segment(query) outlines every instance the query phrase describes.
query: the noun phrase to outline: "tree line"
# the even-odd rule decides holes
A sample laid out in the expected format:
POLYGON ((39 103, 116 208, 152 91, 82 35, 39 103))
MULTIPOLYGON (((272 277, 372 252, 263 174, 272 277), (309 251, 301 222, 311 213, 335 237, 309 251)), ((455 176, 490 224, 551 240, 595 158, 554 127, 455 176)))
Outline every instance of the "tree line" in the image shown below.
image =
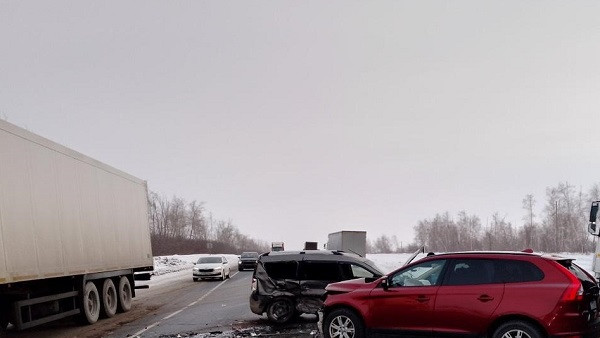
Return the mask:
POLYGON ((530 193, 522 199, 522 224, 513 224, 506 220, 506 216, 496 212, 483 224, 480 217, 463 211, 454 216, 447 212, 438 213, 432 218, 420 220, 414 228, 415 235, 414 242, 404 248, 398 246, 397 240, 384 235, 369 243, 369 248, 371 253, 413 251, 424 244, 426 250, 444 252, 466 250, 521 250, 528 248, 543 252, 574 252, 589 253, 595 249, 593 238, 587 231, 590 206, 592 201, 600 200, 600 184, 595 184, 585 192, 566 182, 561 182, 556 186, 547 188, 545 200, 540 213, 536 214, 537 199, 530 193))
POLYGON ((211 213, 207 211, 203 202, 192 201, 187 203, 183 198, 175 196, 169 199, 154 192, 150 192, 148 197, 151 239, 152 243, 153 255, 187 254, 204 253, 230 253, 234 254, 246 251, 266 252, 270 249, 267 242, 251 238, 241 233, 231 220, 216 220, 211 213))

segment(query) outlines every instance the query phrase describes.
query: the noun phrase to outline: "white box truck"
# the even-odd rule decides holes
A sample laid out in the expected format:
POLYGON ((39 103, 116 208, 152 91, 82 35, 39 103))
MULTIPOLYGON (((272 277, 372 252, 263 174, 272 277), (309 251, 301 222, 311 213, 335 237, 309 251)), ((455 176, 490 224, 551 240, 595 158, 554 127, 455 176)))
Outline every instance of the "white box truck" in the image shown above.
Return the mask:
POLYGON ((91 324, 97 321, 100 314, 111 317, 118 311, 128 311, 135 296, 135 275, 148 279, 153 263, 148 222, 147 187, 146 182, 0 119, 0 331, 12 323, 19 330, 73 315, 80 315, 83 321, 91 324))
POLYGON ((328 234, 328 241, 326 247, 329 250, 337 250, 347 252, 354 253, 364 258, 366 254, 366 231, 340 231, 338 232, 328 234))

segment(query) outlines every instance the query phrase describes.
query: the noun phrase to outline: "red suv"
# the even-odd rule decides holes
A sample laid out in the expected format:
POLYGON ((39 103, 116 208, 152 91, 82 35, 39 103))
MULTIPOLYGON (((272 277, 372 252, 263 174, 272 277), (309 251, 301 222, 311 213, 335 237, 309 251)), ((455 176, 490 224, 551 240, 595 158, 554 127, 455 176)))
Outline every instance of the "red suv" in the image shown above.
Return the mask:
POLYGON ((323 310, 319 313, 321 330, 326 338, 350 338, 369 337, 376 334, 443 337, 448 336, 466 336, 500 338, 585 337, 600 337, 600 319, 598 313, 599 289, 595 279, 569 259, 553 256, 528 253, 488 252, 467 252, 429 256, 377 279, 357 279, 329 284, 323 310))

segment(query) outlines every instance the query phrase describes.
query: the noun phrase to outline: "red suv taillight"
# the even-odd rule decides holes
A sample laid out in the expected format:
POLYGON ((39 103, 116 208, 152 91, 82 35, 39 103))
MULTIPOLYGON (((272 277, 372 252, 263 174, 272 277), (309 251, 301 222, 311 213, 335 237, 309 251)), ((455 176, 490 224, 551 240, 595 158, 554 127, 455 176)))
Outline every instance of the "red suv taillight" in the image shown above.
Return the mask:
POLYGON ((257 280, 258 279, 254 278, 253 277, 251 287, 251 291, 253 291, 253 292, 257 290, 257 280))
POLYGON ((563 294, 562 299, 564 301, 578 301, 583 300, 583 298, 584 290, 582 285, 578 280, 577 283, 571 283, 567 289, 563 294))
POLYGON ((569 280, 569 285, 561 297, 561 301, 568 301, 566 302, 575 301, 580 301, 584 299, 584 289, 582 284, 580 280, 572 273, 566 268, 560 264, 556 263, 560 270, 569 280))

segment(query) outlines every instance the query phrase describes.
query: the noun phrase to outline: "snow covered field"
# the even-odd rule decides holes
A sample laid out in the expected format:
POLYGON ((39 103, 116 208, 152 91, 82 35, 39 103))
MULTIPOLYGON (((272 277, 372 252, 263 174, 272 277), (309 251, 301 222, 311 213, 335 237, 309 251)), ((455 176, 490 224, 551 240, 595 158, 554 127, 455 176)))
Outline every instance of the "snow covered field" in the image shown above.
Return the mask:
MULTIPOLYGON (((169 274, 184 270, 189 270, 191 276, 191 269, 199 257, 210 255, 202 254, 196 254, 194 255, 182 255, 162 256, 154 257, 154 275, 149 284, 160 283, 168 279, 169 274)), ((368 254, 367 258, 374 262, 384 273, 390 272, 402 266, 412 254, 368 254)), ((593 254, 569 253, 561 253, 557 255, 576 259, 575 262, 584 269, 593 275, 592 266, 593 254)), ((231 267, 237 267, 238 255, 224 254, 231 267)), ((416 259, 422 258, 424 255, 420 254, 416 259)))

